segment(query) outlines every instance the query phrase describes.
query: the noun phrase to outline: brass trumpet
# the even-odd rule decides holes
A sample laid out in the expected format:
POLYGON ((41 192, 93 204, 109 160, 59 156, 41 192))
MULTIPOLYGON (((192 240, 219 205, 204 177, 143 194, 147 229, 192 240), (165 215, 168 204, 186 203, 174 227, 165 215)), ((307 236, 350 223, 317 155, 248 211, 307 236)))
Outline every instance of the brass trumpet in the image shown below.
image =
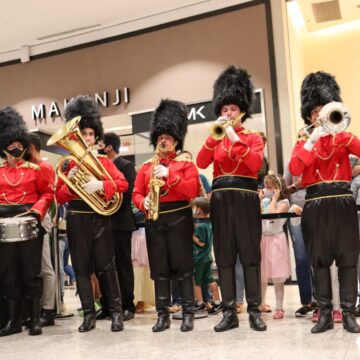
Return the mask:
POLYGON ((235 127, 245 114, 246 113, 241 113, 235 118, 229 118, 223 117, 224 121, 225 122, 221 124, 217 123, 213 124, 210 128, 210 136, 216 140, 220 140, 224 138, 226 134, 226 129, 228 126, 235 127))
POLYGON ((307 130, 315 126, 322 126, 328 134, 333 135, 343 131, 350 125, 351 119, 350 112, 344 104, 340 102, 330 102, 322 107, 316 120, 313 124, 309 125, 304 128, 305 132, 310 135, 307 130))

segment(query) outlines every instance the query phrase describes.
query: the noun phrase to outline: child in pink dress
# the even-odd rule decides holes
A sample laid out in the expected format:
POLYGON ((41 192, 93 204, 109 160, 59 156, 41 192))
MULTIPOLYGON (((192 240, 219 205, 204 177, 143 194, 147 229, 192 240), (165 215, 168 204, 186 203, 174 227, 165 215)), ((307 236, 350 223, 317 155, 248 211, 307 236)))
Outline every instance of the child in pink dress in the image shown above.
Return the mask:
MULTIPOLYGON (((274 285, 276 301, 276 306, 273 319, 282 319, 284 316, 283 302, 284 296, 284 283, 291 273, 289 250, 287 238, 283 228, 286 220, 285 218, 282 219, 276 219, 262 220, 261 258, 262 305, 264 307, 267 285, 270 280, 274 285)), ((287 191, 284 180, 281 176, 273 175, 267 175, 264 179, 265 188, 260 191, 259 195, 261 203, 261 208, 262 212, 267 214, 288 212, 290 206, 287 191)))

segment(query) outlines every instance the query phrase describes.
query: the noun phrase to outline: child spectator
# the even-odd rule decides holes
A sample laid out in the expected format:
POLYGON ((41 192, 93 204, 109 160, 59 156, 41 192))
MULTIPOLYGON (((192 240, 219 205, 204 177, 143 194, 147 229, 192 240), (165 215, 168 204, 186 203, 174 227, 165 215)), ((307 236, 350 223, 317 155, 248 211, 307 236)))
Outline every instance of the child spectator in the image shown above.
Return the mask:
MULTIPOLYGON (((276 306, 273 319, 282 319, 284 316, 283 302, 284 296, 284 281, 290 276, 291 272, 288 242, 283 227, 287 219, 270 219, 262 221, 261 257, 262 304, 260 307, 264 306, 268 280, 273 282, 275 290, 276 306)), ((267 214, 288 212, 290 206, 287 191, 284 180, 281 176, 273 175, 267 175, 264 179, 264 189, 260 191, 259 195, 261 202, 261 212, 267 214)))
POLYGON ((197 301, 195 309, 198 311, 207 309, 207 307, 203 300, 202 291, 202 286, 207 285, 212 293, 214 301, 214 305, 208 310, 209 314, 216 314, 221 311, 222 307, 217 284, 213 279, 211 267, 213 259, 211 254, 212 250, 213 239, 211 223, 209 218, 210 208, 210 203, 208 199, 203 197, 198 197, 193 202, 193 215, 195 223, 195 227, 193 239, 193 254, 195 266, 195 296, 197 301))

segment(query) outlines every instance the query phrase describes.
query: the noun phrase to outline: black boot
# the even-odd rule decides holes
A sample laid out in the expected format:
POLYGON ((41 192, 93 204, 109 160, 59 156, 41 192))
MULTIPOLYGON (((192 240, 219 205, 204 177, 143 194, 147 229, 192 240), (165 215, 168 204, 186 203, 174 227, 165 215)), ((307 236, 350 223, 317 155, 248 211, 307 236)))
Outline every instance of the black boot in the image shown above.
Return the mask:
POLYGON ((235 275, 235 271, 234 267, 230 267, 232 268, 219 269, 219 273, 220 287, 222 296, 222 300, 224 305, 223 310, 223 317, 219 324, 214 327, 214 332, 221 332, 236 328, 240 325, 239 324, 236 308, 236 292, 235 275))
POLYGON ((343 325, 344 329, 351 333, 360 333, 360 327, 357 323, 355 317, 355 306, 357 298, 357 271, 356 267, 339 267, 338 272, 340 292, 340 302, 342 310, 343 320, 343 325))
POLYGON ((179 286, 180 294, 182 302, 182 310, 183 318, 180 330, 184 332, 192 331, 194 327, 194 314, 195 300, 194 293, 193 274, 194 273, 190 272, 178 277, 179 286))
POLYGON ((8 299, 4 302, 7 304, 7 319, 8 319, 6 324, 0 331, 0 337, 14 334, 22 332, 21 317, 21 306, 19 301, 15 301, 10 299, 8 299))
POLYGON ((29 335, 33 336, 40 335, 42 334, 42 330, 40 321, 41 309, 40 299, 36 298, 34 299, 30 299, 29 302, 30 320, 29 331, 29 335))
POLYGON ((332 317, 332 310, 333 308, 331 300, 332 300, 332 293, 331 282, 330 269, 326 267, 326 268, 313 268, 314 275, 315 291, 315 295, 317 302, 318 308, 320 312, 320 316, 318 322, 311 330, 312 333, 321 333, 326 331, 330 329, 333 329, 334 325, 332 317))
POLYGON ((42 327, 53 326, 55 325, 54 314, 54 310, 48 309, 43 309, 42 312, 40 319, 41 328, 42 327))
POLYGON ((78 329, 79 332, 86 332, 90 331, 96 327, 96 316, 93 296, 90 278, 89 276, 77 276, 77 288, 80 298, 82 307, 84 314, 84 318, 83 322, 78 329))
POLYGON ((156 309, 158 314, 158 318, 156 323, 151 330, 154 332, 161 332, 169 328, 171 324, 169 312, 170 300, 170 279, 164 278, 160 278, 157 280, 155 280, 155 295, 156 309))
POLYGON ((261 318, 261 312, 259 309, 261 302, 261 279, 260 266, 248 266, 243 268, 244 273, 245 293, 248 306, 247 309, 249 316, 249 323, 251 328, 257 331, 266 331, 267 327, 265 323, 261 318))
POLYGON ((105 285, 105 290, 108 300, 108 306, 111 319, 111 331, 113 332, 122 331, 124 328, 123 321, 122 306, 120 290, 116 269, 114 261, 108 265, 99 275, 103 280, 103 284, 105 285))

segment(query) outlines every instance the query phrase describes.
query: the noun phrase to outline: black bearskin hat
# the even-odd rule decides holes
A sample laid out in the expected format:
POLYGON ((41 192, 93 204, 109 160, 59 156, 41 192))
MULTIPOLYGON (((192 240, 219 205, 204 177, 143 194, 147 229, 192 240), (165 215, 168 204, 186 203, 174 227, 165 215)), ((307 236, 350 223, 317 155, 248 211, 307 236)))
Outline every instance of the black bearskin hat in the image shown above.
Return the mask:
POLYGON ((0 110, 0 156, 4 158, 6 157, 4 153, 5 148, 15 141, 19 141, 26 149, 30 143, 29 133, 26 125, 22 117, 14 108, 10 107, 5 108, 0 110))
POLYGON ((311 112, 314 108, 318 106, 325 105, 330 102, 335 101, 343 102, 340 95, 340 88, 334 77, 330 74, 322 71, 317 72, 308 74, 303 81, 301 88, 301 115, 304 120, 306 124, 310 125, 311 112))
POLYGON ((101 120, 101 114, 99 108, 94 99, 89 96, 85 95, 80 95, 75 98, 68 103, 65 109, 64 114, 67 122, 71 120, 77 116, 81 116, 81 119, 79 125, 80 130, 87 128, 90 128, 94 130, 96 139, 96 142, 103 138, 103 126, 101 120))
POLYGON ((251 114, 251 109, 254 97, 254 89, 250 76, 246 70, 236 67, 233 65, 226 68, 214 83, 213 92, 214 90, 213 99, 214 112, 218 116, 220 116, 222 107, 226 105, 233 104, 239 106, 240 110, 245 113, 242 119, 243 123, 251 114))
POLYGON ((177 142, 176 150, 182 150, 186 133, 187 133, 188 120, 187 115, 187 109, 184 103, 174 100, 166 99, 162 100, 156 110, 154 111, 150 129, 150 142, 156 149, 157 141, 158 137, 163 134, 167 134, 172 136, 177 142))

